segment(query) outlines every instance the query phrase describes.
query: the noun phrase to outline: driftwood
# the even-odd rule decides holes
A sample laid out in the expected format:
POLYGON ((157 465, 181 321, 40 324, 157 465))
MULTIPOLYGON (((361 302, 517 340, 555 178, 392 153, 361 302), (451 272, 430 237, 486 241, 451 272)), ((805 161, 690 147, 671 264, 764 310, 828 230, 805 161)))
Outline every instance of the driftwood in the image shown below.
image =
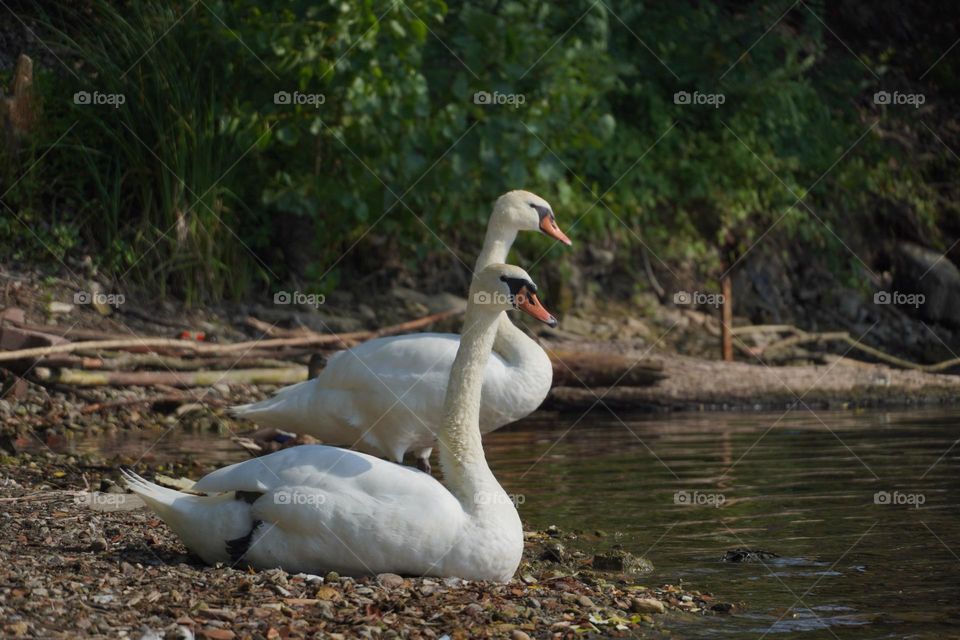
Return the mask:
MULTIPOLYGON (((737 347, 754 356, 769 360, 790 358, 797 354, 798 348, 804 345, 823 345, 830 342, 838 342, 847 344, 850 350, 855 350, 868 355, 880 361, 900 368, 929 373, 938 373, 960 365, 960 358, 956 357, 932 364, 919 364, 892 355, 858 341, 845 331, 823 332, 808 332, 791 325, 757 325, 734 328, 732 333, 737 336, 756 334, 792 334, 760 348, 743 345, 738 339, 737 347)), ((800 355, 805 359, 814 355, 803 351, 800 355)))
POLYGON ((138 371, 134 372, 118 371, 90 371, 71 369, 52 370, 40 367, 34 369, 33 374, 39 381, 76 386, 150 386, 187 387, 210 386, 218 383, 233 384, 269 384, 284 385, 299 382, 307 379, 306 367, 299 367, 256 369, 234 369, 226 371, 138 371))
POLYGON ((334 334, 319 334, 301 337, 267 339, 226 344, 214 344, 167 338, 150 337, 142 338, 99 340, 61 344, 42 347, 0 352, 0 362, 7 362, 30 358, 38 358, 56 354, 65 354, 80 351, 105 350, 110 349, 152 351, 161 348, 191 352, 202 355, 219 356, 235 353, 244 353, 254 349, 261 349, 289 347, 311 347, 337 345, 351 341, 364 340, 418 329, 463 312, 463 309, 452 309, 447 311, 391 326, 380 330, 357 332, 338 335, 334 334))
MULTIPOLYGON (((157 368, 165 370, 190 371, 221 369, 227 369, 241 366, 247 368, 285 368, 291 366, 289 361, 266 357, 261 353, 255 354, 247 353, 231 357, 195 358, 185 358, 154 353, 138 354, 120 352, 116 355, 102 354, 103 358, 82 358, 83 363, 79 366, 58 362, 72 357, 70 356, 56 356, 40 359, 37 366, 60 367, 72 367, 93 370, 132 371, 150 368, 157 368)), ((277 355, 274 351, 270 355, 277 355)))
POLYGON ((649 386, 666 377, 661 363, 655 361, 632 359, 618 354, 555 350, 547 352, 553 364, 553 387, 608 387, 613 385, 622 386, 649 386))

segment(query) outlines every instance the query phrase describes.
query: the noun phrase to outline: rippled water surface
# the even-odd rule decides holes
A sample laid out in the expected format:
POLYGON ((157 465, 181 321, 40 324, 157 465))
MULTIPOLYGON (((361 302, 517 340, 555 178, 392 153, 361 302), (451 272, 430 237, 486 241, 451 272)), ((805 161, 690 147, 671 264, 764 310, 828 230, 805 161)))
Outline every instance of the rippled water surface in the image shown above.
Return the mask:
MULTIPOLYGON (((555 524, 566 530, 605 531, 604 543, 645 555, 656 565, 656 573, 642 580, 648 584, 683 581, 693 588, 714 593, 719 601, 743 603, 739 613, 730 616, 682 617, 670 624, 676 638, 923 638, 960 637, 960 510, 957 503, 960 412, 812 412, 800 410, 786 414, 669 414, 630 416, 600 412, 587 415, 537 416, 485 437, 488 458, 508 492, 522 497, 521 515, 530 528, 555 524), (781 556, 761 563, 735 564, 720 562, 725 551, 741 547, 762 549, 781 556)), ((77 443, 137 455, 152 444, 151 455, 234 461, 247 457, 223 436, 171 433, 156 443, 157 434, 115 435, 106 440, 77 443)))

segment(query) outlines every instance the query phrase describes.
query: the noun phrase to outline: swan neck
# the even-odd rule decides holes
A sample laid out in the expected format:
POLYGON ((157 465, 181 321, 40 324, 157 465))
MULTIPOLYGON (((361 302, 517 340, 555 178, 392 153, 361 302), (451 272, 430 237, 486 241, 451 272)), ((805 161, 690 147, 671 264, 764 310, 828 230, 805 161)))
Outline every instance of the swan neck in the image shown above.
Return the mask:
POLYGON ((510 366, 518 367, 535 360, 542 351, 538 344, 521 329, 512 322, 507 312, 503 311, 500 315, 497 325, 497 333, 493 348, 510 366))
POLYGON ((503 492, 486 463, 482 445, 479 421, 482 387, 486 367, 496 335, 501 314, 469 304, 458 350, 452 367, 444 407, 443 420, 438 438, 440 463, 448 488, 468 510, 472 511, 477 502, 477 493, 503 492))
POLYGON ((516 238, 517 231, 495 223, 491 221, 487 231, 482 249, 475 264, 474 273, 478 273, 491 264, 499 264, 506 263, 510 249, 516 238))

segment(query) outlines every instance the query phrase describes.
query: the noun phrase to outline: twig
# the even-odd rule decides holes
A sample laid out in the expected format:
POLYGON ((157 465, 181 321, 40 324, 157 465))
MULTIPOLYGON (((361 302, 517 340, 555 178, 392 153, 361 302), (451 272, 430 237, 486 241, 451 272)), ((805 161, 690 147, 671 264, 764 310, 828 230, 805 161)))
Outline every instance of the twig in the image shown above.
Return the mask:
POLYGON ((36 358, 54 354, 71 353, 78 350, 107 349, 139 349, 154 350, 161 348, 183 350, 206 355, 221 355, 245 351, 255 348, 321 346, 333 344, 340 344, 414 330, 461 313, 463 309, 452 309, 446 311, 396 325, 376 331, 365 331, 342 334, 318 335, 299 338, 283 338, 241 342, 228 344, 211 344, 177 339, 152 337, 131 339, 101 340, 85 342, 76 342, 42 347, 0 352, 0 363, 27 358, 36 358))
POLYGON ((40 367, 34 370, 34 375, 40 380, 78 386, 146 386, 167 385, 173 387, 198 387, 214 385, 218 383, 233 384, 237 383, 250 384, 291 384, 308 379, 306 367, 299 366, 290 368, 254 369, 235 369, 227 371, 196 371, 186 372, 164 371, 137 371, 133 372, 91 371, 68 369, 53 371, 40 367))

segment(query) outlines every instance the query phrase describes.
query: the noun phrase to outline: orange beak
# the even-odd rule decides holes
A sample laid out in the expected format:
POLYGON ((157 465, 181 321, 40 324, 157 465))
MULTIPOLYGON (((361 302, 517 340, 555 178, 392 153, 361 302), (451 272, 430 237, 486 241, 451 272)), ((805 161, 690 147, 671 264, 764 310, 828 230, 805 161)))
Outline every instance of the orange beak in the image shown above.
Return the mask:
POLYGON ((540 302, 535 293, 531 293, 525 287, 517 294, 516 301, 517 308, 523 311, 536 319, 545 323, 551 327, 556 327, 558 323, 555 317, 546 310, 540 302))
POLYGON ((544 215, 541 219, 540 226, 540 230, 545 234, 559 241, 568 246, 572 245, 571 241, 565 233, 559 228, 554 219, 553 215, 544 215))

